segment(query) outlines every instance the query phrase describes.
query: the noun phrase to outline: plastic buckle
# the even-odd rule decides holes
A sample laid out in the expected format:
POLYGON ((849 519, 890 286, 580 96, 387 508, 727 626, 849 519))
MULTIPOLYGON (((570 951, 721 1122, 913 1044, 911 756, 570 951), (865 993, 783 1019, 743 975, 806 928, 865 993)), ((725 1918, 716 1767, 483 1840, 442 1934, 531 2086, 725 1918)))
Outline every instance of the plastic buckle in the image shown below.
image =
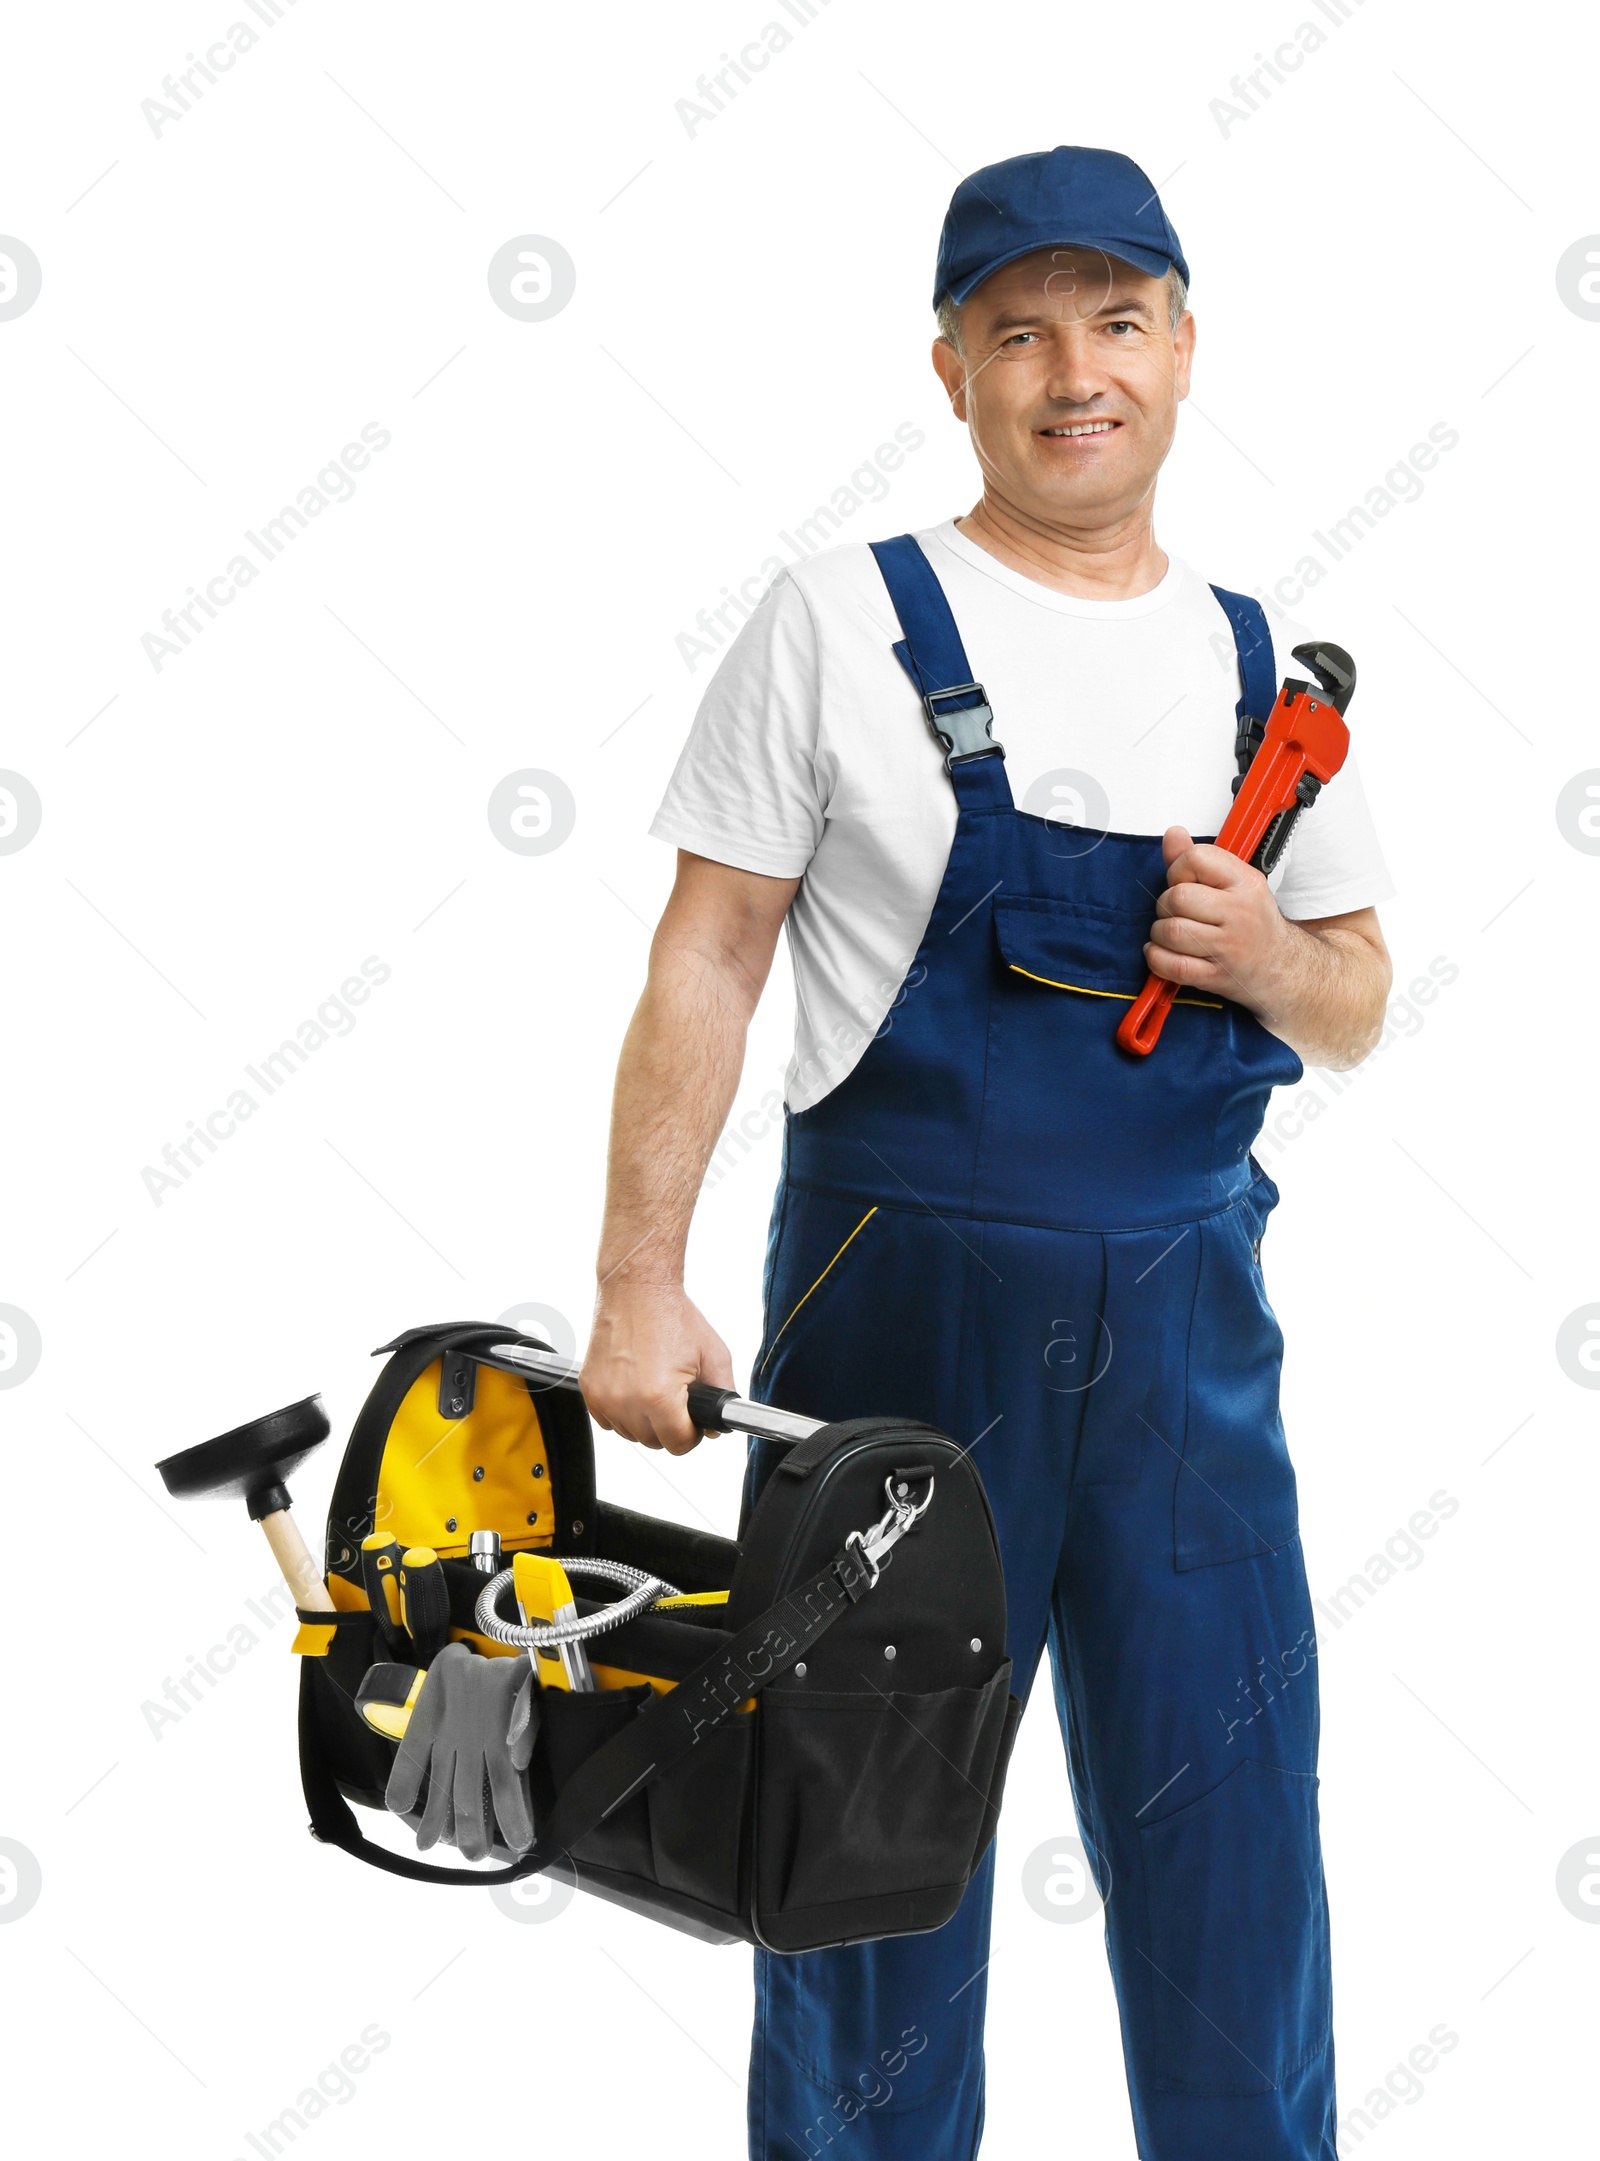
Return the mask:
POLYGON ((1232 784, 1232 791, 1235 796, 1264 739, 1266 723, 1252 716, 1246 716, 1237 727, 1234 748, 1237 771, 1232 784))
POLYGON ((992 736, 993 714, 982 683, 969 682, 926 693, 922 700, 930 726, 946 752, 945 763, 947 771, 957 762, 988 755, 1004 755, 1003 747, 992 736), (969 696, 974 693, 980 702, 942 714, 935 708, 951 699, 969 696))

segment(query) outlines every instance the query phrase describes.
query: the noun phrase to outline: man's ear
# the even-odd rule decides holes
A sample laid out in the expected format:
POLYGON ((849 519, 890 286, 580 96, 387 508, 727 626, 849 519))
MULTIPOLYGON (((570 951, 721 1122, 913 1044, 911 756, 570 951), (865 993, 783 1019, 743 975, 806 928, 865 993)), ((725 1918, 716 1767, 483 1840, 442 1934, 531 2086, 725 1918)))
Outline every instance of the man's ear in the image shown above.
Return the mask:
POLYGON ((940 335, 933 343, 931 355, 934 368, 950 401, 954 418, 963 423, 967 421, 966 369, 963 357, 947 339, 940 335))
POLYGON ((1196 333, 1193 312, 1185 311, 1172 335, 1175 359, 1175 381, 1176 395, 1180 401, 1188 396, 1196 333))

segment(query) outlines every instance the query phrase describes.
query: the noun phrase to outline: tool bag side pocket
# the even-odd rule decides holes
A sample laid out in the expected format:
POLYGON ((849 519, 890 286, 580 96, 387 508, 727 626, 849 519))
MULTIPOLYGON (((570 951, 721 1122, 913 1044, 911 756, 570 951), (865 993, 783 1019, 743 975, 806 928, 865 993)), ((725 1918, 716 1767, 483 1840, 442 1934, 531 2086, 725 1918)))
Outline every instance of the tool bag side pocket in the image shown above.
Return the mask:
POLYGON ((354 1696, 361 1679, 378 1654, 376 1628, 369 1616, 350 1617, 340 1624, 331 1656, 300 1659, 300 1747, 303 1765, 308 1753, 314 1755, 323 1771, 345 1798, 379 1810, 385 1807, 385 1793, 397 1745, 370 1728, 355 1707, 354 1696))
POLYGON ((741 1911, 742 1863, 747 1797, 752 1774, 756 1711, 736 1711, 704 1738, 691 1754, 648 1789, 648 1808, 654 1879, 660 1886, 737 1919, 741 1911))
POLYGON ((978 1854, 992 1833, 996 1780, 1009 1724, 1011 1663, 1003 1662, 985 1684, 918 1695, 877 1689, 818 1692, 801 1685, 767 1689, 761 1701, 753 1901, 763 1938, 779 1949, 872 1933, 872 1919, 898 1915, 907 1928, 937 1928, 955 1912, 978 1854))
MULTIPOLYGON (((543 1690, 539 1767, 551 1795, 560 1793, 584 1761, 629 1725, 654 1695, 648 1682, 616 1689, 576 1693, 554 1688, 543 1690)), ((654 1880, 647 1796, 642 1790, 613 1808, 599 1825, 572 1846, 573 1859, 649 1881, 654 1880)))

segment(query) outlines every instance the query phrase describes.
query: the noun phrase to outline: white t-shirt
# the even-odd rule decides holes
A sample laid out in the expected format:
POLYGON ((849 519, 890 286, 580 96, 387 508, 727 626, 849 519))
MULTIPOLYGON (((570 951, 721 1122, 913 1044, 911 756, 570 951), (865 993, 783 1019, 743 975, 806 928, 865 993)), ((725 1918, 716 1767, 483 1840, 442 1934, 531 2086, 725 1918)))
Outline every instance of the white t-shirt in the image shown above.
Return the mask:
MULTIPOLYGON (((796 1045, 786 1095, 796 1111, 817 1102, 852 1069, 881 1024, 915 956, 943 877, 957 816, 955 793, 917 695, 891 648, 902 635, 875 559, 864 544, 826 550, 777 577, 718 664, 651 831, 677 847, 748 871, 803 879, 787 920, 797 997, 796 1045)), ((948 523, 917 535, 949 600, 975 678, 986 686, 1017 807, 1114 832, 1159 834, 1175 822, 1198 834, 1216 833, 1230 805, 1239 678, 1232 630, 1205 582, 1176 558, 1154 590, 1129 600, 1098 601, 1062 594, 1010 569, 948 523)), ((1302 817, 1272 883, 1284 915, 1300 921, 1371 906, 1393 893, 1353 759, 1302 817)), ((1277 677, 1300 671, 1289 650, 1312 634, 1279 618, 1271 621, 1277 677)))

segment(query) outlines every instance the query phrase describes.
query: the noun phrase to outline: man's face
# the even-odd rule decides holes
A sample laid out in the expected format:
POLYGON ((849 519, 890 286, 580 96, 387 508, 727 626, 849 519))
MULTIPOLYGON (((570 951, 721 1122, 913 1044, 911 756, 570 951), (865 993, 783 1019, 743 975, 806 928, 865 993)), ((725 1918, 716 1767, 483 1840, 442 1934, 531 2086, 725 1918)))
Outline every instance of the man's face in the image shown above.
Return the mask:
POLYGON ((1104 522, 1131 510, 1149 494, 1174 436, 1178 402, 1187 395, 1194 331, 1190 315, 1171 327, 1167 285, 1093 249, 1060 248, 1032 254, 994 273, 969 298, 961 312, 963 352, 941 339, 934 345, 934 362, 957 416, 966 422, 987 483, 1020 512, 1051 522, 1104 522))

